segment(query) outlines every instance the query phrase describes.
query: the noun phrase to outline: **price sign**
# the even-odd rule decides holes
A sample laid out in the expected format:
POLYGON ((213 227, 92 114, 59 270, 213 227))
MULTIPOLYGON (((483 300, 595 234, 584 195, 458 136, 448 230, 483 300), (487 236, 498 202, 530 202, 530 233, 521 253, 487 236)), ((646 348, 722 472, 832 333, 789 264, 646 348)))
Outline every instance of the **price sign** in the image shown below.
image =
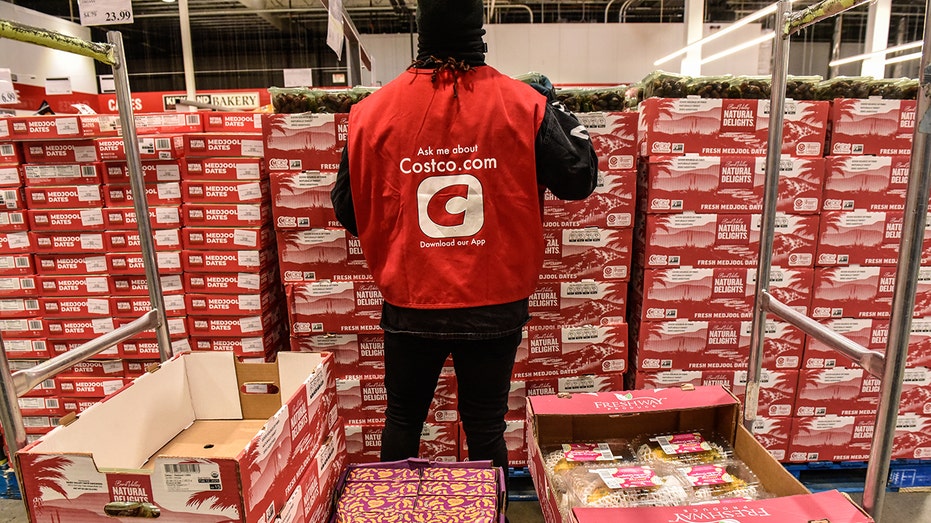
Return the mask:
POLYGON ((94 26, 120 24, 129 24, 134 22, 131 0, 79 0, 80 21, 82 26, 94 26))
POLYGON ((12 74, 9 68, 0 68, 0 105, 7 104, 17 104, 19 101, 12 80, 12 74))

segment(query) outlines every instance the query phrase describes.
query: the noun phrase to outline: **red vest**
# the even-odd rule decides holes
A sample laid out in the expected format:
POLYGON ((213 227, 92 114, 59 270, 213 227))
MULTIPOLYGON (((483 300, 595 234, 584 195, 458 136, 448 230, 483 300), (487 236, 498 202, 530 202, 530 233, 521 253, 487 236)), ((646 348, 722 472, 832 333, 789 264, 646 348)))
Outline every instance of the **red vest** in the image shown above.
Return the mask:
POLYGON ((545 109, 545 99, 529 86, 500 74, 490 66, 480 66, 459 75, 456 98, 450 72, 441 73, 434 84, 431 80, 432 71, 410 69, 351 109, 348 141, 350 182, 361 247, 375 280, 387 302, 397 306, 425 309, 445 309, 500 304, 525 299, 534 291, 542 264, 544 245, 539 190, 537 185, 534 143, 545 109))

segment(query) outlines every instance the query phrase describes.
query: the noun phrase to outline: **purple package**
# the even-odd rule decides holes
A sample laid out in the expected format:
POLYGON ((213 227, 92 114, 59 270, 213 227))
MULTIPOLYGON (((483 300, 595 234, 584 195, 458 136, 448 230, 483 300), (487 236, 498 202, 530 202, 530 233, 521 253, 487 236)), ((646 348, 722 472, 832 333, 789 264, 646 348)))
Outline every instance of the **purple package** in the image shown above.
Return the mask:
POLYGON ((497 506, 497 498, 490 496, 439 496, 423 495, 417 498, 416 507, 417 510, 427 511, 448 512, 464 510, 470 511, 481 510, 496 510, 497 506))
POLYGON ((379 512, 347 513, 339 513, 336 518, 337 523, 422 523, 424 521, 418 512, 404 512, 391 513, 379 512))
POLYGON ((489 496, 494 497, 497 493, 496 485, 494 483, 482 482, 451 481, 425 481, 421 483, 420 494, 423 495, 446 496, 489 496))
POLYGON ((498 513, 494 510, 471 510, 467 511, 439 512, 415 512, 418 523, 496 523, 498 520, 498 513))
POLYGON ((417 496, 419 487, 418 482, 408 481, 397 482, 389 481, 353 481, 347 483, 343 491, 342 496, 379 496, 398 497, 417 496))
POLYGON ((347 476, 347 481, 394 481, 398 482, 403 481, 420 481, 419 471, 415 469, 391 468, 359 467, 350 469, 347 476))
POLYGON ((353 514, 367 512, 387 512, 412 511, 415 506, 416 497, 394 496, 368 497, 363 495, 355 496, 348 496, 344 495, 338 500, 337 510, 342 514, 353 514))
POLYGON ((457 481, 480 482, 494 482, 496 479, 496 473, 494 469, 462 468, 428 468, 423 470, 421 477, 423 481, 457 481))

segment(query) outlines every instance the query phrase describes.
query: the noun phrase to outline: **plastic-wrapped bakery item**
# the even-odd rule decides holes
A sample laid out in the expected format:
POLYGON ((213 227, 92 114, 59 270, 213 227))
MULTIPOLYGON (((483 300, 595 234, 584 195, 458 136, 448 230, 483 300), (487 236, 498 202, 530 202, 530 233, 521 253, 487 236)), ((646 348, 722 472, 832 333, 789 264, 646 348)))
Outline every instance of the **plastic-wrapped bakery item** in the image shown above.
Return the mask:
POLYGON ((691 498, 691 487, 670 467, 661 464, 655 467, 647 465, 626 465, 586 470, 577 470, 571 473, 568 479, 569 491, 567 495, 569 508, 580 507, 629 507, 674 506, 687 504, 691 498))
POLYGON ((626 92, 629 86, 623 85, 609 87, 597 88, 560 88, 555 91, 556 98, 569 110, 573 112, 614 112, 623 111, 627 107, 626 98, 626 92))
POLYGON ((633 441, 633 448, 636 459, 648 463, 667 463, 688 465, 709 463, 724 462, 733 456, 732 447, 722 438, 706 438, 699 432, 684 432, 680 433, 647 436, 643 436, 633 441))
POLYGON ((769 497, 762 487, 758 478, 746 465, 738 460, 730 460, 723 463, 714 463, 677 467, 676 470, 686 484, 692 487, 693 502, 704 502, 720 500, 754 500, 769 497))
POLYGON ((566 491, 566 478, 570 472, 576 469, 584 469, 631 463, 633 459, 628 441, 624 439, 612 439, 607 441, 595 442, 582 442, 566 443, 557 447, 549 448, 544 451, 544 467, 554 487, 558 493, 566 491))

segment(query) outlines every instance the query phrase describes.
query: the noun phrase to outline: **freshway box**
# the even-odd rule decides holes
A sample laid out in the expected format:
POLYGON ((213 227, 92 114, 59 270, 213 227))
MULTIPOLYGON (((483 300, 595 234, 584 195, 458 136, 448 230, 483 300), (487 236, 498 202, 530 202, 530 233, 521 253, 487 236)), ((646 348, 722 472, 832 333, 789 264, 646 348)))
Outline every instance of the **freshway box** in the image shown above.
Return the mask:
POLYGON ((907 155, 911 154, 915 124, 917 101, 912 100, 856 99, 835 99, 833 103, 831 113, 832 132, 830 155, 907 155))
POLYGON ((540 326, 529 329, 527 344, 519 347, 512 378, 518 380, 551 377, 562 377, 589 374, 622 373, 627 370, 628 345, 628 326, 624 324, 596 326, 540 326))
POLYGON ((103 231, 106 227, 103 209, 99 208, 90 208, 86 209, 57 209, 53 210, 39 209, 34 209, 27 211, 29 228, 33 231, 51 232, 56 231, 103 231))
MULTIPOLYGON (((740 268, 683 268, 674 269, 653 269, 644 271, 644 279, 641 318, 646 321, 683 319, 692 320, 751 320, 756 278, 756 269, 740 268)), ((809 269, 788 269, 773 267, 770 276, 770 292, 778 300, 806 315, 811 301, 813 271, 809 269)))
POLYGON ((323 334, 292 336, 290 340, 290 347, 293 352, 315 352, 326 351, 332 353, 334 357, 334 368, 337 378, 346 378, 350 376, 384 376, 384 332, 378 332, 351 334, 323 334))
MULTIPOLYGON (((73 140, 71 141, 52 141, 23 144, 23 158, 27 164, 38 163, 72 163, 95 162, 100 160, 94 140, 73 140)), ((120 144, 122 139, 109 139, 113 140, 120 140, 120 144)))
POLYGON ((545 249, 543 266, 540 276, 540 280, 575 280, 589 278, 624 281, 629 279, 633 244, 633 230, 629 228, 625 229, 607 229, 595 227, 578 229, 550 229, 544 230, 545 249))
POLYGON ((102 207, 101 185, 69 185, 67 186, 39 187, 26 186, 25 191, 27 204, 30 209, 57 209, 102 207))
POLYGON ((7 121, 9 125, 9 136, 18 140, 40 140, 70 138, 82 138, 83 130, 78 115, 57 115, 55 116, 30 116, 10 117, 7 121))
MULTIPOLYGON (((132 231, 128 230, 122 231, 104 231, 104 242, 107 251, 127 252, 137 252, 141 251, 141 245, 138 231, 132 231)), ((157 249, 176 250, 181 248, 180 232, 178 228, 172 228, 170 229, 158 229, 152 231, 154 244, 157 249)))
POLYGON ((382 297, 376 285, 371 282, 345 282, 320 281, 286 285, 289 316, 293 335, 305 335, 313 333, 353 333, 377 330, 381 317, 382 297))
POLYGON ((269 185, 267 180, 259 181, 186 181, 182 183, 182 193, 185 202, 198 203, 232 203, 237 204, 260 203, 269 199, 269 185))
MULTIPOLYGON (((734 449, 735 455, 759 477, 764 489, 776 496, 805 496, 805 505, 819 508, 818 517, 827 517, 830 521, 869 522, 870 518, 837 520, 833 516, 840 513, 829 506, 818 505, 814 497, 766 451, 740 423, 740 403, 732 394, 721 386, 698 386, 685 390, 678 388, 585 394, 571 394, 528 397, 526 428, 529 466, 545 520, 551 523, 584 523, 628 521, 670 522, 670 514, 685 511, 703 512, 720 509, 723 505, 706 505, 693 507, 643 508, 578 508, 566 519, 560 513, 557 495, 543 466, 543 451, 568 442, 603 441, 606 437, 631 439, 646 434, 667 434, 698 430, 707 435, 715 434, 726 439, 734 449)), ((780 506, 771 499, 739 503, 745 514, 763 514, 780 506)), ((842 508, 854 510, 848 500, 842 508)), ((810 520, 782 519, 781 521, 806 521, 810 520)), ((706 520, 719 521, 727 517, 706 520)))
MULTIPOLYGON (((141 162, 143 178, 144 183, 153 183, 176 182, 181 180, 180 160, 166 160, 164 161, 149 161, 141 162)), ((108 184, 130 183, 130 174, 127 164, 123 162, 107 162, 100 164, 102 172, 101 174, 103 183, 108 184)))
MULTIPOLYGON (((896 266, 904 221, 904 212, 831 211, 822 213, 817 253, 816 265, 823 266, 846 265, 866 265, 870 266, 889 265, 896 266)), ((923 236, 922 265, 931 264, 931 226, 926 225, 923 236)))
POLYGON ((181 161, 182 173, 182 179, 191 181, 198 180, 258 180, 264 177, 265 171, 262 166, 264 160, 257 158, 186 158, 181 161))
MULTIPOLYGON (((820 322, 833 331, 842 335, 868 349, 885 353, 890 325, 889 319, 872 319, 840 318, 831 320, 824 320, 820 322)), ((931 318, 915 318, 911 322, 908 344, 907 367, 931 367, 931 318)), ((813 369, 852 365, 849 359, 810 336, 806 346, 803 367, 813 369)))
MULTIPOLYGON (((151 206, 176 206, 182 203, 181 185, 177 182, 145 183, 146 202, 151 206)), ((133 207, 133 194, 130 184, 108 184, 103 187, 104 200, 107 207, 133 207)))
POLYGON ((532 319, 531 325, 605 325, 625 322, 628 292, 628 283, 624 281, 600 281, 586 280, 562 282, 540 282, 529 300, 529 308, 532 319))
POLYGON ((279 265, 283 281, 287 283, 322 280, 359 281, 372 280, 371 272, 363 255, 359 239, 341 228, 324 229, 280 230, 276 232, 278 249, 279 265))
POLYGON ((272 210, 276 229, 301 229, 331 227, 339 227, 329 195, 336 181, 336 172, 306 171, 282 171, 270 173, 272 210))
MULTIPOLYGON (((137 231, 138 227, 135 209, 131 207, 108 207, 103 210, 103 215, 105 223, 105 230, 109 231, 114 230, 133 230, 137 231)), ((148 210, 150 226, 154 229, 172 229, 176 231, 181 227, 179 210, 177 206, 149 206, 148 210)))
POLYGON ((862 210, 871 212, 884 211, 903 211, 905 206, 905 197, 910 171, 910 157, 906 155, 896 156, 830 156, 825 159, 826 165, 823 198, 823 211, 842 211, 862 210))
MULTIPOLYGON (((641 103, 639 113, 639 126, 641 141, 641 156, 690 154, 713 155, 766 155, 769 120, 769 100, 682 98, 678 99, 648 98, 641 103)), ((801 157, 823 157, 829 106, 828 101, 787 101, 784 109, 785 117, 783 129, 782 154, 801 157)))
MULTIPOLYGON (((153 135, 138 137, 140 160, 169 160, 178 159, 183 156, 183 147, 184 143, 181 135, 153 135)), ((97 157, 101 161, 127 161, 125 152, 123 138, 101 138, 93 141, 97 157)))
POLYGON ((183 277, 184 292, 193 293, 240 294, 267 290, 279 282, 277 269, 272 267, 258 272, 228 273, 185 273, 183 277))
POLYGON ((191 227, 212 227, 216 226, 231 227, 261 227, 272 221, 271 207, 268 201, 260 204, 231 204, 227 203, 205 204, 186 203, 182 205, 182 218, 184 226, 191 227))
POLYGON ((70 521, 109 521, 122 502, 145 503, 147 508, 158 511, 160 520, 183 522, 258 522, 284 504, 290 493, 285 491, 298 466, 317 452, 330 430, 321 407, 331 385, 329 357, 315 354, 281 353, 276 364, 237 364, 231 353, 187 353, 162 364, 157 371, 143 375, 105 401, 83 412, 75 422, 59 428, 17 453, 20 469, 31 478, 47 477, 49 469, 64 480, 54 489, 41 488, 39 481, 26 481, 31 519, 39 522, 56 514, 70 521))
MULTIPOLYGON (((761 212, 766 162, 766 156, 706 156, 687 155, 683 156, 651 156, 647 165, 646 192, 647 213, 699 212, 704 213, 742 213, 761 212)), ((821 208, 821 195, 825 160, 821 158, 801 158, 785 156, 780 159, 780 175, 777 196, 777 212, 804 214, 818 213, 821 208)))
POLYGON ((264 152, 261 134, 231 133, 191 133, 183 135, 184 157, 264 157, 264 152))
MULTIPOLYGON (((35 247, 38 243, 36 236, 30 232, 20 231, 18 232, 0 232, 0 255, 29 254, 36 252, 35 247)), ((8 268, 23 267, 24 263, 21 261, 15 261, 15 267, 6 266, 8 268)), ((16 257, 15 260, 22 260, 22 257, 16 257)), ((9 258, 7 255, 3 257, 9 258)))
POLYGON ((629 170, 636 169, 638 116, 636 112, 591 112, 576 114, 579 120, 588 132, 599 161, 599 170, 629 170))
POLYGON ((264 249, 275 244, 275 237, 274 230, 270 227, 265 227, 237 228, 220 227, 210 228, 186 227, 182 230, 182 245, 184 249, 193 250, 221 250, 244 249, 264 249))
POLYGON ((188 250, 182 251, 182 265, 185 272, 208 272, 227 273, 250 272, 257 273, 273 265, 277 255, 273 248, 266 248, 261 250, 213 251, 195 251, 188 250))
MULTIPOLYGON (((737 370, 746 368, 750 350, 752 322, 732 320, 702 321, 677 320, 639 322, 639 332, 632 353, 636 355, 637 370, 656 371, 667 369, 698 370, 737 370)), ((803 332, 787 323, 779 321, 766 321, 764 329, 765 334, 763 364, 766 369, 795 369, 799 367, 805 345, 806 337, 803 332)))
POLYGON ((632 227, 635 207, 636 181, 636 171, 632 170, 614 171, 599 171, 597 183, 594 192, 588 197, 581 200, 559 200, 549 190, 545 193, 543 206, 544 224, 545 228, 577 228, 582 227, 627 228, 632 227))
MULTIPOLYGON (((757 266, 761 225, 761 215, 752 214, 706 214, 684 213, 667 215, 647 214, 646 219, 644 259, 645 267, 654 268, 673 266, 716 267, 734 266, 751 267, 757 266)), ((776 218, 773 251, 773 263, 785 267, 809 267, 813 265, 816 248, 819 219, 818 215, 798 215, 778 214, 776 218)))
POLYGON ((263 116, 261 113, 247 112, 213 112, 211 113, 206 113, 204 119, 204 131, 211 133, 231 133, 235 132, 248 133, 261 133, 263 128, 263 116))
MULTIPOLYGON (((816 319, 841 318, 888 318, 891 314, 892 299, 895 283, 896 267, 876 267, 856 266, 851 267, 817 268, 815 272, 811 303, 812 309, 812 317, 816 319)), ((922 317, 931 315, 931 269, 920 268, 918 273, 916 295, 913 313, 913 317, 922 317)))
POLYGON ((101 181, 101 163, 69 163, 67 164, 25 164, 21 166, 24 184, 31 186, 78 185, 99 185, 101 181))
POLYGON ((299 171, 306 170, 337 171, 344 147, 348 138, 348 114, 301 113, 299 114, 280 114, 266 115, 263 136, 267 168, 271 171, 299 171))

